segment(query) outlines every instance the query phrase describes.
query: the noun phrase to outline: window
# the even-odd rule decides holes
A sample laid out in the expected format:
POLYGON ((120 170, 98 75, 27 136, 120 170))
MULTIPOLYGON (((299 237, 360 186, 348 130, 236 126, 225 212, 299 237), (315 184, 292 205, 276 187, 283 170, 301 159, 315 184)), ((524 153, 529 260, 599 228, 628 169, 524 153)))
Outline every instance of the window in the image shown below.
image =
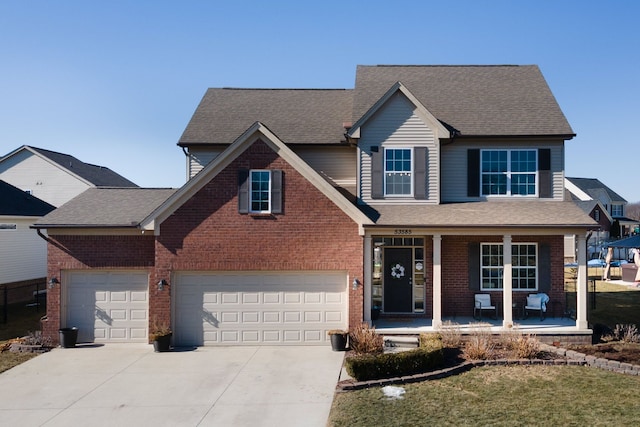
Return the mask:
POLYGON ((258 170, 238 169, 238 212, 242 214, 283 214, 283 179, 284 175, 282 170, 258 170))
POLYGON ((481 189, 482 195, 487 196, 491 195, 526 196, 536 195, 537 161, 537 150, 482 150, 481 155, 481 189))
POLYGON ((270 213, 271 176, 270 172, 266 170, 252 170, 250 173, 250 211, 254 213, 270 213))
POLYGON ((622 217, 623 215, 623 205, 619 204, 612 204, 611 207, 611 213, 612 217, 622 217))
POLYGON ((0 230, 16 230, 17 228, 17 224, 13 223, 0 223, 0 230))
POLYGON ((385 149, 384 175, 385 179, 384 187, 385 189, 385 195, 413 195, 413 190, 412 185, 413 181, 412 176, 412 160, 411 149, 385 149))
MULTIPOLYGON (((512 288, 515 290, 537 290, 537 245, 530 243, 512 244, 512 288)), ((481 290, 503 289, 503 245, 495 243, 481 245, 481 290)))

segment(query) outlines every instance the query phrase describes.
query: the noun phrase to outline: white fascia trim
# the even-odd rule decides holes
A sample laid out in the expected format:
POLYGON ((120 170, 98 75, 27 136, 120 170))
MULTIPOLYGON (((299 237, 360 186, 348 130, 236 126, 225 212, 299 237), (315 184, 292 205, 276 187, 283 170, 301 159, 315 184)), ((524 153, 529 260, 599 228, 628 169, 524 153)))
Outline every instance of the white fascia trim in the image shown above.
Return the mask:
POLYGON ((586 193, 574 184, 567 178, 565 176, 564 180, 565 188, 574 195, 580 200, 582 201, 586 201, 593 200, 591 196, 586 193))

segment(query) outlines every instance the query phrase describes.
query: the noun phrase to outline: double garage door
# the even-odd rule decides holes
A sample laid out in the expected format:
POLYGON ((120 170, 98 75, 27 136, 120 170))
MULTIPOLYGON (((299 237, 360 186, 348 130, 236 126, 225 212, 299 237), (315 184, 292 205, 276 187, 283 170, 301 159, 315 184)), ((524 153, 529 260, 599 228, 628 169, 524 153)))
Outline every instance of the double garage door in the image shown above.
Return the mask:
POLYGON ((147 342, 148 318, 148 274, 144 272, 110 271, 92 271, 80 272, 76 271, 66 274, 67 327, 74 326, 79 328, 78 338, 79 342, 147 342))
POLYGON ((347 328, 347 275, 343 272, 293 272, 285 273, 245 272, 221 273, 181 272, 174 277, 174 345, 235 345, 326 344, 328 329, 347 328))
MULTIPOLYGON (((221 273, 181 272, 174 275, 172 287, 174 345, 181 346, 203 345, 322 344, 327 342, 327 330, 347 328, 347 274, 343 272, 245 272, 221 273)), ((66 325, 79 327, 79 342, 147 342, 149 296, 148 291, 148 274, 144 272, 120 271, 79 271, 66 273, 66 325)))

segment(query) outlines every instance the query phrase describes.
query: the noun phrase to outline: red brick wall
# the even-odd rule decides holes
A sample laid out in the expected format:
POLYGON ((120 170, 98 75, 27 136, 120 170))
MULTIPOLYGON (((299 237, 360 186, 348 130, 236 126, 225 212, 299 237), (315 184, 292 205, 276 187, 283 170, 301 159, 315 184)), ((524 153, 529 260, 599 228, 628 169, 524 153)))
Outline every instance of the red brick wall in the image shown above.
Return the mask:
MULTIPOLYGON (((476 291, 469 289, 468 260, 468 243, 473 242, 493 242, 502 243, 502 236, 443 236, 442 245, 442 289, 443 299, 442 316, 471 316, 473 312, 473 296, 476 291)), ((551 301, 559 301, 564 305, 564 240, 563 236, 513 236, 512 243, 526 242, 545 243, 550 244, 551 260, 551 288, 548 294, 551 301)), ((513 302, 522 306, 530 292, 526 291, 513 291, 513 302)), ((498 302, 501 308, 502 290, 490 292, 493 302, 498 302)))
MULTIPOLYGON (((169 279, 172 271, 184 270, 203 271, 230 271, 251 270, 255 271, 338 270, 349 272, 349 282, 355 277, 362 281, 363 273, 363 240, 358 233, 358 226, 332 202, 265 144, 258 140, 165 221, 161 225, 161 233, 156 242, 156 275, 152 280, 169 279), (241 169, 279 169, 283 171, 283 214, 269 215, 238 214, 237 173, 241 169)), ((355 291, 349 285, 349 321, 351 325, 362 322, 363 315, 362 286, 355 291)), ((152 298, 150 302, 150 317, 169 321, 170 312, 169 291, 152 298)))
MULTIPOLYGON (((151 271, 154 261, 154 236, 94 236, 54 235, 49 237, 48 252, 48 279, 55 277, 62 282, 62 272, 66 270, 99 269, 146 269, 151 271)), ((60 300, 60 284, 48 290, 47 297, 47 320, 42 322, 44 334, 57 342, 58 338, 58 330, 61 325, 60 300)))

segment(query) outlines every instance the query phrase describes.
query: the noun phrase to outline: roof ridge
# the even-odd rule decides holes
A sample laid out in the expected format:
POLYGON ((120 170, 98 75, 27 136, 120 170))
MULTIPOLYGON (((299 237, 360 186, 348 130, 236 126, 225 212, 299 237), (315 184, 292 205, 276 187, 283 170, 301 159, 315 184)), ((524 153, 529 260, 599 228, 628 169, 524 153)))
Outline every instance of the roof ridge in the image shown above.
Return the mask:
POLYGON ((348 88, 258 88, 236 87, 221 87, 217 88, 209 88, 211 89, 234 90, 259 91, 257 90, 268 91, 351 91, 354 89, 348 88))

